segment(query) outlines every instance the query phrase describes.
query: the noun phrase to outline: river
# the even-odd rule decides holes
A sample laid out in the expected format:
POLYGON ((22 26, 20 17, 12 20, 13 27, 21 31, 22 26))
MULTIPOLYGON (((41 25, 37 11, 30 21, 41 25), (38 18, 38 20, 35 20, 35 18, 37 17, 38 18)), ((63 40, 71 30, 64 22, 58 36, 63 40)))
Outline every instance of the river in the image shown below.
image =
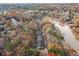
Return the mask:
POLYGON ((61 26, 58 21, 51 21, 51 24, 52 22, 55 26, 56 27, 58 28, 63 35, 64 37, 65 43, 66 43, 72 48, 77 51, 77 52, 79 56, 79 41, 77 41, 74 35, 68 25, 64 24, 64 26, 61 26))

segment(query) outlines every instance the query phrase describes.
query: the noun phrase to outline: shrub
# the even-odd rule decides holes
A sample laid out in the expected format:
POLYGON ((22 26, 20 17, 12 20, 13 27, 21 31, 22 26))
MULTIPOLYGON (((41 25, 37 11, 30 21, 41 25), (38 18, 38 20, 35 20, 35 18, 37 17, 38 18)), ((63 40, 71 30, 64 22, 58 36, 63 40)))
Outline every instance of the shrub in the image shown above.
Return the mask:
POLYGON ((39 55, 39 51, 37 49, 33 49, 31 48, 29 49, 25 49, 25 55, 28 56, 38 56, 39 55))
POLYGON ((49 49, 48 52, 51 53, 59 54, 65 56, 66 55, 65 51, 64 51, 57 49, 49 49))

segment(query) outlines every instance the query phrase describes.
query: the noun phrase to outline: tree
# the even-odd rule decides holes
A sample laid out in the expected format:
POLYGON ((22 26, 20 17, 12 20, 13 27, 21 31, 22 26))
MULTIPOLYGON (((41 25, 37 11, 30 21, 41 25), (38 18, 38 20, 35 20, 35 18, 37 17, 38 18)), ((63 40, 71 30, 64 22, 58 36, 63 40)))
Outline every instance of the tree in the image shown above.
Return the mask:
POLYGON ((14 41, 10 42, 12 41, 7 41, 5 44, 5 49, 8 51, 12 51, 22 42, 18 39, 14 39, 16 40, 14 41))
POLYGON ((73 19, 74 26, 75 26, 79 27, 79 16, 75 17, 75 19, 73 19))

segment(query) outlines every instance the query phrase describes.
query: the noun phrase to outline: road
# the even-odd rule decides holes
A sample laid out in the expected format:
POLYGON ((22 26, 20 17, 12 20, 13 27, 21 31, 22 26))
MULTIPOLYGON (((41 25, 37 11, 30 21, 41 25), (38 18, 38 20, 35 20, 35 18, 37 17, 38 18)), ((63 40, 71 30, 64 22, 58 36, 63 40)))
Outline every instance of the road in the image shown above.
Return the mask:
POLYGON ((79 56, 79 41, 77 41, 74 35, 68 25, 64 24, 64 26, 62 26, 58 23, 60 22, 54 21, 55 22, 51 21, 51 24, 52 22, 55 26, 56 27, 58 28, 63 35, 64 37, 65 42, 72 48, 77 51, 77 52, 79 56))

